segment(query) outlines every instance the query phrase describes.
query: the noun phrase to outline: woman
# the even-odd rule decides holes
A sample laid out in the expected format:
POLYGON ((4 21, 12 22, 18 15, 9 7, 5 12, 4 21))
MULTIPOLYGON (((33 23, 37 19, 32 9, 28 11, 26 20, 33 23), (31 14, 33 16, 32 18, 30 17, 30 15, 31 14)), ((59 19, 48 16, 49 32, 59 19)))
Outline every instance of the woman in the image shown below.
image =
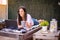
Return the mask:
POLYGON ((31 28, 34 24, 34 23, 30 14, 27 14, 26 8, 24 6, 20 6, 18 10, 17 24, 19 29, 24 27, 23 26, 22 24, 21 26, 21 21, 25 21, 25 27, 27 28, 31 28))

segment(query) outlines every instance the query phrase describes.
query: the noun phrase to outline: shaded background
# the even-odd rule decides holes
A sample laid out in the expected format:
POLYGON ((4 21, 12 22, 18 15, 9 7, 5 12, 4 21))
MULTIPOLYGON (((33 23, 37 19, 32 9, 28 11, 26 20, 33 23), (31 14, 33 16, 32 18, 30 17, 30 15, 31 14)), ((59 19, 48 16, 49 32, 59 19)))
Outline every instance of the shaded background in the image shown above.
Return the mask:
POLYGON ((16 19, 17 15, 17 11, 18 7, 22 5, 26 7, 27 9, 27 13, 28 13, 34 18, 41 19, 39 18, 44 19, 45 19, 49 21, 51 21, 52 17, 53 18, 57 19, 59 28, 60 26, 60 20, 59 22, 60 18, 60 5, 58 5, 58 3, 60 0, 8 0, 8 18, 11 19, 16 19))

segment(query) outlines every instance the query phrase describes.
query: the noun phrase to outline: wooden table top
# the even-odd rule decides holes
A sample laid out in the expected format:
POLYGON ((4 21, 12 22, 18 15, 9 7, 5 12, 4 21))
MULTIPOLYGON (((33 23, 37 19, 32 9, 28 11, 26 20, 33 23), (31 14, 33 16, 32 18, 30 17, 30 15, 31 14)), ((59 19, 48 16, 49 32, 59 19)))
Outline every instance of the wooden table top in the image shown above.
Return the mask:
POLYGON ((35 28, 25 33, 23 33, 11 32, 0 31, 0 36, 6 36, 9 37, 7 36, 16 37, 16 35, 19 36, 25 36, 25 37, 30 35, 36 32, 42 28, 40 27, 36 27, 38 28, 35 28))
POLYGON ((58 31, 53 33, 48 31, 44 32, 41 32, 41 30, 37 31, 39 32, 34 33, 34 35, 39 36, 39 35, 42 36, 59 36, 60 32, 60 30, 58 30, 58 31))

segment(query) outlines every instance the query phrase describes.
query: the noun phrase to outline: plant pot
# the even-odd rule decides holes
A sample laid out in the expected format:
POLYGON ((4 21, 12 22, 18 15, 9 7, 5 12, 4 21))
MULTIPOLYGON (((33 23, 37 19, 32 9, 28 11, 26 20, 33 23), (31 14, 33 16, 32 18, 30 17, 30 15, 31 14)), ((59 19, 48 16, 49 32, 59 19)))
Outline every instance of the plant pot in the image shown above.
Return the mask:
POLYGON ((49 26, 42 26, 42 31, 47 31, 47 27, 49 26))

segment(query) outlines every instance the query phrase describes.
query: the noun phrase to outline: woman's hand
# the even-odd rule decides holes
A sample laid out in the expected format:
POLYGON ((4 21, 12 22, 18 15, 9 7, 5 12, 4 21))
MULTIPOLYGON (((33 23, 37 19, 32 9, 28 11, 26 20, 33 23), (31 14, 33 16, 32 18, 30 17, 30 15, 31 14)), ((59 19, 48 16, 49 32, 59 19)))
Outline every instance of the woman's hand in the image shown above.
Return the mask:
POLYGON ((26 22, 26 26, 27 28, 31 28, 32 27, 31 23, 26 22))
POLYGON ((22 25, 18 25, 18 29, 23 28, 22 25))

